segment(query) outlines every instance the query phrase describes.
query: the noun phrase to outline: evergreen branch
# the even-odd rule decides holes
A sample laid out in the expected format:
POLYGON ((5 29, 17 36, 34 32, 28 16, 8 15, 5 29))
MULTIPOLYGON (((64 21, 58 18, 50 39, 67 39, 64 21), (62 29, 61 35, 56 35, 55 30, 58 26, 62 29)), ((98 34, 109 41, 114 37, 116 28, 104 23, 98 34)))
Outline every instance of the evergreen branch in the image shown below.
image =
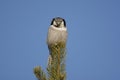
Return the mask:
POLYGON ((47 80, 46 77, 45 73, 43 71, 40 66, 38 66, 34 68, 34 73, 38 79, 39 80, 47 80))
POLYGON ((65 53, 66 48, 65 50, 65 44, 63 43, 56 43, 56 45, 51 45, 51 48, 50 46, 52 60, 51 65, 49 65, 47 69, 48 73, 49 77, 48 75, 49 79, 50 80, 65 80, 66 76, 65 67, 65 59, 66 51, 65 53))
POLYGON ((55 45, 51 45, 49 48, 51 52, 49 56, 49 60, 48 58, 49 62, 48 60, 47 72, 48 74, 46 79, 46 76, 44 72, 41 68, 40 66, 34 68, 34 73, 38 79, 39 80, 66 80, 66 74, 65 67, 65 63, 66 49, 66 45, 63 43, 56 43, 55 45))

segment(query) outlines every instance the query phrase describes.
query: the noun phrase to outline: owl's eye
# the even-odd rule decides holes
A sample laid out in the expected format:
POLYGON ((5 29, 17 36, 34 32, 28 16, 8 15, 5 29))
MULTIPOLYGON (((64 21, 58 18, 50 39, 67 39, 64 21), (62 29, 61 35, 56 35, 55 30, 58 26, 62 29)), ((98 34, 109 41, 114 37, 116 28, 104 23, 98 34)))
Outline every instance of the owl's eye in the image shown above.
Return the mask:
POLYGON ((60 25, 62 21, 55 22, 58 24, 56 25, 60 25))

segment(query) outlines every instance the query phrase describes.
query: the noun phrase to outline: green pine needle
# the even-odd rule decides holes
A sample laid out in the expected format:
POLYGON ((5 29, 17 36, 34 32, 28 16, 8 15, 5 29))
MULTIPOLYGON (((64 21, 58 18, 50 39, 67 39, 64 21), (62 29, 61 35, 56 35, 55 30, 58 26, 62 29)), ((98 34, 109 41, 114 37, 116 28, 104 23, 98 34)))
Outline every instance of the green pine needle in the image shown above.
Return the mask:
POLYGON ((50 49, 51 53, 50 52, 51 59, 52 59, 50 63, 52 63, 47 66, 47 71, 48 75, 47 73, 47 79, 45 74, 44 71, 40 68, 42 67, 38 67, 40 66, 34 68, 34 73, 38 79, 39 80, 66 80, 66 76, 65 65, 66 49, 66 47, 65 43, 56 43, 55 45, 51 45, 49 49, 50 49))

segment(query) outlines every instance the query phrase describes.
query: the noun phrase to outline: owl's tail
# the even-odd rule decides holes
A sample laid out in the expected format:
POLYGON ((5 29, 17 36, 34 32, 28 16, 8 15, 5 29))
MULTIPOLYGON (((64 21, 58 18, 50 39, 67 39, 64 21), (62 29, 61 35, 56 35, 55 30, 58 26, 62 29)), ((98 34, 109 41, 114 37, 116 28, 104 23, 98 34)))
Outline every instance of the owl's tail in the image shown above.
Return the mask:
POLYGON ((50 66, 52 62, 52 58, 51 55, 49 55, 47 65, 50 66))

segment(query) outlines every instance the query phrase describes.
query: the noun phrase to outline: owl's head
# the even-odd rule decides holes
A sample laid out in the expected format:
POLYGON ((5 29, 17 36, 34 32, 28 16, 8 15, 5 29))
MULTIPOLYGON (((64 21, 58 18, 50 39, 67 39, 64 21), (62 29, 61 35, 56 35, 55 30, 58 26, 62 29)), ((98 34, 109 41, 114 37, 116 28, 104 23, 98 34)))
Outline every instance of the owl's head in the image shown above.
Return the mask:
POLYGON ((66 27, 66 23, 64 19, 59 17, 56 17, 55 19, 54 17, 51 23, 51 25, 52 25, 58 28, 66 27))

